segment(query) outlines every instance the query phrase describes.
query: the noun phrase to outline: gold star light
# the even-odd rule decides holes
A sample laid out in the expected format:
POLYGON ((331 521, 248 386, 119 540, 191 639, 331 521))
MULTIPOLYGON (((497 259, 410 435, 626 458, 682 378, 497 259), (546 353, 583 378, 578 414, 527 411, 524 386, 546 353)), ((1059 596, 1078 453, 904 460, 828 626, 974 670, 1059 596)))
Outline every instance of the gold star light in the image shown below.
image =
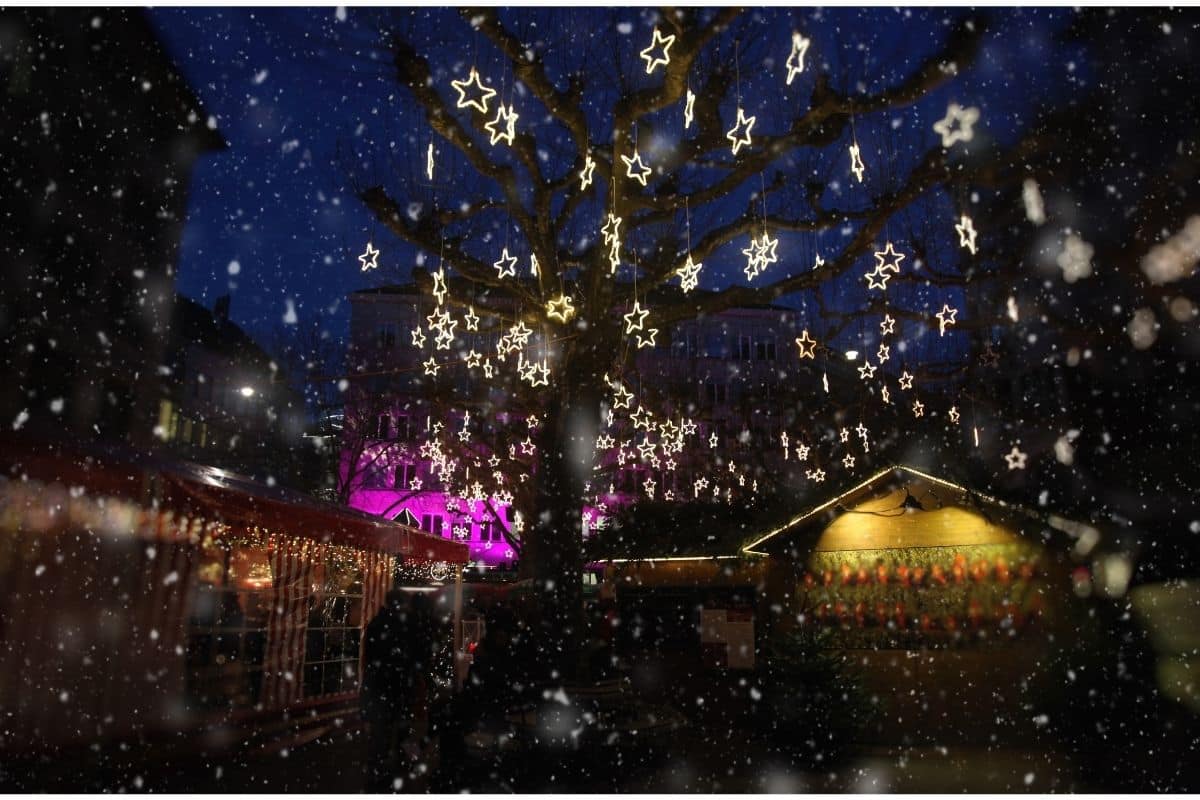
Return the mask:
POLYGON ((435 377, 440 367, 432 356, 427 361, 423 363, 424 370, 424 374, 435 377))
POLYGON ((473 310, 473 307, 469 306, 468 310, 464 316, 465 330, 470 331, 478 331, 479 318, 473 310))
POLYGON ((593 181, 593 176, 596 163, 592 158, 589 151, 585 156, 585 161, 583 169, 579 173, 581 181, 581 190, 586 190, 593 181))
POLYGON ((855 142, 850 147, 850 151, 851 164, 850 169, 859 183, 863 183, 863 175, 865 172, 865 166, 861 158, 861 153, 859 145, 855 142))
POLYGON ((423 347, 426 341, 426 337, 420 326, 419 326, 412 330, 412 342, 413 346, 419 348, 423 347))
POLYGON ((377 259, 380 251, 374 248, 372 243, 368 242, 364 253, 358 256, 361 266, 361 271, 377 268, 377 259))
POLYGON ((875 251, 874 255, 877 261, 877 268, 883 270, 888 270, 894 273, 899 274, 901 270, 900 263, 906 256, 896 251, 892 243, 888 241, 883 251, 875 251), (889 264, 889 257, 891 261, 889 264))
POLYGON ((498 107, 496 117, 484 124, 484 130, 490 134, 490 144, 494 146, 499 141, 504 140, 506 144, 511 146, 515 137, 515 123, 518 117, 512 106, 506 107, 502 102, 498 107))
POLYGON ((433 284, 432 293, 436 300, 438 306, 442 305, 448 290, 445 281, 445 275, 444 270, 440 265, 438 271, 433 274, 433 284))
POLYGON ((815 349, 817 342, 809 336, 809 332, 806 329, 802 331, 802 336, 794 340, 799 348, 799 357, 804 358, 815 359, 815 349))
POLYGON ((895 320, 886 313, 884 318, 881 322, 881 334, 884 335, 892 334, 894 330, 895 320))
POLYGON ((610 245, 615 241, 619 241, 619 230, 622 219, 609 212, 604 225, 600 228, 604 238, 605 245, 610 245))
POLYGON ((956 406, 952 406, 948 413, 949 418, 952 423, 958 423, 960 418, 960 413, 956 406))
POLYGON ((974 228, 972 219, 967 215, 963 214, 961 217, 961 221, 955 228, 960 238, 960 246, 969 250, 972 255, 976 254, 976 240, 977 232, 974 228))
POLYGON ((978 121, 980 114, 979 109, 974 107, 962 107, 953 102, 948 105, 946 117, 933 125, 933 130, 941 136, 943 148, 949 148, 958 141, 967 142, 973 138, 973 125, 978 121))
POLYGON ((684 115, 685 126, 685 130, 690 127, 694 118, 694 105, 696 96, 689 88, 686 92, 684 115))
POLYGON ((650 311, 641 308, 639 303, 636 299, 630 312, 622 316, 626 325, 625 334, 629 335, 638 330, 642 330, 644 321, 650 311))
POLYGON ((644 338, 641 332, 636 334, 638 349, 655 346, 655 338, 658 332, 658 328, 651 328, 646 330, 644 338))
POLYGON ((939 322, 939 332, 941 336, 944 336, 947 326, 955 324, 955 318, 958 310, 951 308, 948 304, 944 304, 943 309, 935 315, 939 322))
POLYGON ((515 266, 518 259, 514 256, 510 256, 506 246, 502 251, 502 256, 492 265, 497 269, 499 278, 502 279, 508 276, 515 276, 515 266))
POLYGON ((786 85, 791 85, 795 76, 802 73, 804 69, 804 58, 812 41, 798 32, 792 32, 792 50, 785 64, 787 70, 786 85))
POLYGON ((1021 451, 1015 444, 1010 453, 1004 456, 1009 470, 1025 469, 1028 454, 1021 451))
POLYGON ((630 392, 621 384, 617 384, 614 391, 613 407, 616 409, 629 408, 634 395, 630 392))
POLYGON ((554 319, 564 324, 570 320, 574 315, 575 311, 571 297, 564 294, 552 300, 547 304, 547 315, 550 319, 554 319))
POLYGON ((496 91, 483 85, 477 70, 472 66, 467 81, 456 80, 451 82, 452 87, 460 94, 456 104, 457 108, 471 107, 484 114, 488 111, 487 105, 491 98, 496 95, 496 91), (472 96, 468 100, 468 90, 473 86, 477 88, 478 92, 472 92, 472 96))
POLYGON ((468 368, 474 368, 480 366, 482 355, 473 349, 468 352, 465 361, 465 363, 468 368))
POLYGON ((868 285, 868 289, 875 289, 886 290, 887 286, 887 281, 891 278, 891 273, 877 266, 874 271, 865 274, 868 285))
POLYGON ((643 186, 647 186, 647 179, 651 173, 651 169, 643 163, 636 149, 633 159, 621 154, 621 159, 625 164, 627 168, 627 176, 636 180, 643 186), (638 167, 635 169, 635 163, 638 167))
POLYGON ((922 417, 924 413, 924 406, 919 400, 915 400, 912 408, 913 410, 914 417, 922 417))
POLYGON ((864 360, 863 365, 859 368, 860 378, 865 381, 873 377, 876 370, 876 367, 869 362, 864 360))
POLYGON ((732 154, 737 155, 742 146, 749 146, 751 142, 750 132, 756 120, 754 116, 746 117, 743 109, 739 106, 737 109, 737 118, 734 127, 726 133, 726 137, 730 140, 732 147, 732 154))
POLYGON ((877 359, 881 364, 890 359, 890 348, 886 343, 881 343, 877 352, 877 359))
POLYGON ((905 370, 904 370, 899 379, 900 388, 904 390, 911 390, 914 377, 905 370))
POLYGON ((660 33, 657 27, 653 30, 652 43, 640 53, 640 57, 646 61, 646 74, 652 74, 655 69, 660 66, 666 67, 670 63, 669 50, 676 38, 674 34, 664 37, 660 33), (654 52, 661 44, 661 55, 654 52))
POLYGON ((434 166, 435 168, 434 156, 435 152, 433 143, 431 141, 427 148, 427 152, 426 169, 427 179, 432 182, 434 179, 434 166))

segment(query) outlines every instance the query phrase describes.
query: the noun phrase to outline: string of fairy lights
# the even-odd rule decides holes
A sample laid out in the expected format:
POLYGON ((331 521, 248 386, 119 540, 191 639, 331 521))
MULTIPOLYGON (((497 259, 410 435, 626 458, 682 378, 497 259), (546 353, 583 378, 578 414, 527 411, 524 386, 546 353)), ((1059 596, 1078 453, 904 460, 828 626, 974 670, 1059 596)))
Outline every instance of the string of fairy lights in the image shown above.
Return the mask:
MULTIPOLYGON (((686 415, 657 414, 620 379, 605 375, 608 392, 603 413, 604 428, 594 441, 596 467, 639 465, 648 471, 638 490, 648 500, 685 501, 703 499, 732 502, 735 490, 758 492, 758 481, 724 452, 715 429, 706 437, 712 468, 693 477, 687 493, 660 486, 653 475, 676 472, 689 439, 696 439, 702 452, 701 423, 686 415), (621 436, 626 419, 633 434, 621 436)), ((420 364, 425 376, 435 380, 444 368, 460 365, 486 381, 496 380, 503 364, 532 389, 548 387, 554 379, 544 340, 540 354, 526 318, 568 327, 577 316, 576 300, 560 280, 536 307, 521 309, 514 324, 497 336, 494 355, 469 349, 462 358, 437 358, 437 352, 453 350, 459 323, 450 309, 466 306, 462 320, 464 331, 479 332, 480 318, 471 302, 452 299, 443 263, 432 275, 433 312, 411 332, 412 347, 430 356, 420 364)), ((504 468, 503 446, 496 445, 487 461, 478 452, 460 459, 440 437, 446 426, 440 422, 429 424, 430 437, 418 451, 456 507, 466 506, 474 514, 490 502, 513 503, 512 482, 526 483, 538 448, 530 436, 508 443, 508 460, 523 465, 511 479, 504 468)), ((451 80, 456 110, 481 116, 490 146, 514 146, 519 119, 513 92, 491 87, 474 64, 464 79, 451 80)), ((913 419, 923 418, 925 409, 912 375, 904 368, 892 387, 882 367, 902 340, 894 318, 886 312, 881 323, 878 349, 864 356, 856 372, 864 385, 877 388, 880 403, 909 402, 913 419)), ((820 457, 818 442, 784 431, 779 434, 783 458, 805 464, 806 479, 821 483, 834 463, 851 472, 859 461, 848 449, 839 459, 820 457)), ((752 225, 744 254, 746 280, 751 283, 780 260, 778 239, 769 230, 764 186, 760 218, 752 225)), ((635 256, 632 302, 622 316, 621 332, 634 350, 656 347, 658 330, 646 295, 638 296, 635 256)), ((950 102, 944 117, 932 125, 945 150, 972 140, 980 109, 950 102)), ((889 280, 904 273, 907 255, 890 238, 874 253, 875 267, 863 275, 868 293, 887 293, 889 280)), ((735 116, 725 136, 734 159, 753 151, 756 116, 743 107, 739 67, 735 57, 735 116)), ((616 175, 612 176, 609 206, 599 230, 607 251, 610 278, 618 275, 624 262, 621 217, 615 213, 616 175)), ((671 272, 685 294, 697 289, 703 264, 694 259, 691 240, 691 211, 684 196, 683 218, 687 245, 682 264, 671 272)), ((639 53, 648 76, 669 67, 676 36, 663 34, 656 26, 648 46, 639 53)), ((626 178, 646 188, 654 171, 638 147, 635 127, 626 152, 618 154, 626 178)), ((804 73, 813 39, 793 30, 782 79, 787 86, 804 73)), ((492 265, 498 282, 517 281, 518 258, 505 241, 492 265)), ((848 173, 862 185, 868 169, 851 120, 848 173)), ((585 142, 577 183, 582 193, 596 186, 597 160, 585 142)), ((976 256, 978 231, 965 211, 954 225, 961 248, 976 256)), ((1037 183, 1028 178, 1022 192, 1028 218, 1038 224, 1045 219, 1037 183)), ((806 327, 795 340, 799 361, 817 360, 818 351, 828 352, 806 327)), ((861 421, 855 428, 841 427, 837 444, 849 445, 853 436, 863 455, 870 451, 870 430, 861 421)), ((947 301, 933 317, 941 337, 956 327, 959 310, 947 301)), ((597 480, 595 502, 584 518, 593 528, 603 527, 608 504, 597 480)), ((453 438, 466 447, 484 447, 483 437, 473 435, 469 410, 453 438)), ((688 83, 682 109, 683 130, 692 128, 699 99, 688 83)), ((358 259, 363 272, 377 268, 380 252, 371 241, 358 259)), ((1025 469, 1028 456, 1015 445, 1005 459, 1008 469, 1025 469)), ((951 426, 967 425, 956 402, 945 416, 951 426)), ((437 152, 431 141, 425 170, 432 180, 437 152)), ((406 488, 419 493, 425 486, 415 475, 406 488)), ((541 278, 536 255, 531 254, 530 274, 541 278)), ((518 513, 511 529, 518 533, 524 523, 518 513)), ((820 270, 826 263, 817 253, 812 270, 820 270)), ((823 367, 822 386, 829 393, 829 375, 823 367)), ((452 527, 460 539, 465 526, 452 527)), ((609 498, 618 494, 610 483, 609 498)))

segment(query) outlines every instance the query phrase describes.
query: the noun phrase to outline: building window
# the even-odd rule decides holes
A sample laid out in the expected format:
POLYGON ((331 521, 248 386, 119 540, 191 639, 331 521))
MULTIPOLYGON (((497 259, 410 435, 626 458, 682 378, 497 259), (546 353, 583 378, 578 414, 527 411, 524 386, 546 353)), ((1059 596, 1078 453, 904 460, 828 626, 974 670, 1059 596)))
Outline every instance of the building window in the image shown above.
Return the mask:
POLYGON ((396 465, 395 470, 393 488, 405 490, 409 489, 413 480, 416 476, 416 465, 405 463, 396 465))
POLYGON ((443 529, 443 515, 424 514, 421 520, 421 530, 434 535, 441 536, 443 529))
POLYGON ((751 360, 752 356, 752 338, 748 335, 738 335, 738 358, 741 360, 751 360))
POLYGON ((384 322, 379 325, 377 341, 378 345, 382 349, 391 349, 396 346, 397 336, 397 324, 394 322, 384 322))
POLYGON ((376 438, 385 440, 391 438, 391 419, 389 414, 382 414, 377 417, 376 434, 376 438))
POLYGON ((776 357, 775 337, 768 335, 764 335, 755 338, 755 359, 759 361, 774 361, 776 357))
POLYGON ((315 595, 309 599, 310 606, 305 637, 305 655, 303 691, 305 698, 357 690, 363 605, 363 572, 356 559, 337 559, 330 554, 313 565, 311 585, 315 587, 315 595))
POLYGON ((713 405, 723 404, 727 402, 728 393, 726 384, 712 381, 707 381, 704 386, 704 399, 708 404, 713 405))
POLYGON ((376 463, 372 463, 365 468, 363 476, 363 488, 372 489, 381 489, 388 488, 388 468, 382 464, 376 463))

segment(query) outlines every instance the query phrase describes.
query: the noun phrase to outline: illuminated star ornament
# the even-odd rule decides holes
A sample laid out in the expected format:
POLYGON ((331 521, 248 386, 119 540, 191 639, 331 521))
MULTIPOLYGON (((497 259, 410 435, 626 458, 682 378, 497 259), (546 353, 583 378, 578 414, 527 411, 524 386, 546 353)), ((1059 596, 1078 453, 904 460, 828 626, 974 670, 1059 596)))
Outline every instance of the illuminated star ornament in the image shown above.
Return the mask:
POLYGON ((864 360, 863 364, 859 369, 860 378, 865 381, 873 377, 877 368, 869 362, 864 360))
POLYGON ((900 263, 906 256, 896 251, 892 243, 888 241, 883 251, 875 251, 874 256, 877 261, 877 269, 882 270, 888 270, 898 275, 901 272, 900 263))
POLYGON ((469 306, 464 318, 465 328, 468 331, 478 331, 479 322, 480 318, 475 313, 472 307, 469 306))
POLYGON ((973 127, 978 120, 980 115, 979 109, 974 107, 963 107, 953 102, 948 105, 946 116, 933 125, 933 130, 941 136, 943 148, 949 148, 957 142, 970 142, 974 136, 973 127))
POLYGON ((687 293, 698 286, 698 276, 703 265, 702 263, 696 264, 689 252, 685 264, 675 272, 681 279, 681 288, 684 293, 687 293))
POLYGON ((919 400, 915 400, 912 408, 914 417, 922 417, 924 414, 924 406, 919 400))
POLYGON ((511 106, 507 108, 502 102, 498 107, 496 117, 484 124, 484 129, 490 136, 490 144, 493 145, 502 140, 507 144, 511 146, 515 137, 515 123, 518 116, 511 106))
POLYGON ((377 259, 380 251, 374 248, 372 243, 368 242, 364 253, 358 256, 361 266, 361 271, 377 268, 377 259))
POLYGON ((795 77, 803 72, 805 55, 812 41, 798 32, 793 32, 791 53, 785 63, 787 70, 786 85, 791 85, 795 77))
POLYGON ((914 377, 905 370, 904 369, 899 379, 900 388, 904 390, 911 390, 914 377))
POLYGON ((894 331, 895 320, 886 313, 880 325, 881 334, 884 335, 892 334, 894 331))
POLYGON ((644 337, 640 331, 636 335, 638 349, 655 346, 655 338, 658 332, 658 328, 650 328, 645 331, 645 335, 644 337))
POLYGON ((434 144, 430 142, 427 149, 426 170, 427 178, 430 182, 434 180, 434 168, 435 164, 434 159, 434 144))
POLYGON ((494 89, 484 86, 476 69, 472 66, 467 81, 456 80, 451 82, 452 87, 458 92, 459 96, 456 105, 458 109, 470 107, 484 114, 488 113, 488 102, 497 94, 494 89))
POLYGON ((939 322, 939 332, 941 336, 944 336, 947 326, 955 324, 956 320, 957 309, 951 308, 948 304, 944 304, 943 309, 935 315, 939 322))
POLYGON ((727 132, 726 136, 731 142, 732 154, 737 155, 742 146, 749 146, 751 142, 750 132, 756 120, 754 116, 746 117, 743 109, 739 106, 737 110, 737 118, 734 127, 727 132))
POLYGON ((584 167, 579 173, 581 181, 581 190, 586 190, 593 181, 593 176, 596 163, 589 153, 585 155, 584 167))
POLYGON ((640 53, 640 57, 646 61, 646 74, 651 74, 660 66, 666 67, 670 63, 669 50, 676 38, 674 34, 663 37, 656 26, 653 32, 651 44, 640 53), (661 55, 655 52, 661 45, 661 55))
POLYGON ((1025 469, 1028 455, 1020 450, 1015 444, 1010 452, 1004 456, 1009 470, 1025 469))
POLYGON ((550 301, 547 305, 547 315, 550 319, 554 319, 564 324, 570 320, 574 315, 575 311, 572 298, 564 294, 550 301))
POLYGON ((448 291, 446 286, 444 269, 440 266, 437 272, 433 273, 433 284, 432 293, 436 300, 437 305, 442 305, 448 291))
POLYGON ((424 374, 431 376, 436 376, 440 367, 432 356, 427 361, 423 363, 424 370, 424 374))
POLYGON ((865 166, 861 158, 861 152, 858 143, 853 143, 850 147, 850 151, 851 164, 850 168, 859 183, 863 183, 863 175, 865 172, 865 166))
POLYGON ((499 278, 502 279, 508 276, 515 276, 515 266, 518 259, 514 256, 510 256, 507 248, 503 248, 501 257, 492 265, 497 269, 499 278))
POLYGON ((977 232, 974 228, 972 219, 967 215, 961 215, 961 221, 955 227, 960 239, 960 246, 969 250, 972 255, 976 254, 976 242, 977 232))
POLYGON ((960 419, 960 413, 956 406, 952 406, 948 412, 948 417, 952 423, 958 423, 960 419))
POLYGON ((621 159, 625 164, 627 168, 627 176, 636 180, 643 186, 647 186, 647 179, 651 173, 651 169, 643 163, 638 152, 635 150, 633 159, 621 154, 621 159), (635 163, 638 167, 635 169, 635 163))
POLYGON ((817 342, 809 336, 809 332, 805 328, 800 338, 794 339, 799 349, 799 357, 804 358, 815 359, 815 349, 817 342))
POLYGON ((689 88, 686 93, 684 113, 685 130, 691 126, 694 118, 694 105, 696 96, 689 88))
POLYGON ((643 323, 650 311, 641 308, 639 302, 635 300, 633 307, 623 318, 626 324, 625 334, 630 335, 635 331, 643 329, 643 323))

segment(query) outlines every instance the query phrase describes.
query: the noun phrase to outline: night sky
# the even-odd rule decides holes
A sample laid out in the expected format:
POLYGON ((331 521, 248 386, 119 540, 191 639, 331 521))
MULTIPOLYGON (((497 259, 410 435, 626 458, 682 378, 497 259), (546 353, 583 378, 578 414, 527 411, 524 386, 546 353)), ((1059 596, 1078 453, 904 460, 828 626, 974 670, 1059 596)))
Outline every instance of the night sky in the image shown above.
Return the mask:
MULTIPOLYGON (((344 337, 348 321, 347 293, 382 281, 382 273, 360 273, 356 257, 370 237, 381 245, 397 276, 417 261, 413 250, 383 235, 351 191, 338 152, 358 138, 393 134, 395 124, 420 126, 407 97, 391 79, 378 33, 381 11, 374 9, 172 9, 150 12, 168 48, 230 145, 226 151, 205 156, 195 169, 180 265, 178 289, 208 305, 222 293, 233 292, 232 318, 264 340, 283 320, 292 302, 301 318, 322 314, 331 333, 344 337)), ((990 10, 991 26, 983 52, 973 68, 917 105, 892 114, 893 124, 926 139, 950 99, 981 107, 986 134, 1002 141, 1016 137, 1035 106, 1079 89, 1087 76, 1080 53, 1053 43, 1053 35, 1070 21, 1071 11, 1059 9, 990 10)), ((762 9, 765 23, 784 31, 799 27, 812 37, 818 68, 857 59, 882 65, 879 75, 894 83, 938 45, 940 32, 963 10, 842 9, 813 10, 762 9)), ((620 12, 628 21, 609 32, 641 50, 653 30, 653 12, 629 8, 620 12)), ((452 10, 405 10, 435 38, 457 29, 469 48, 465 26, 452 10)), ((701 284, 718 289, 742 277, 738 257, 710 260, 701 284)), ((753 82, 755 75, 769 72, 747 64, 747 106, 771 102, 753 82)), ((790 41, 781 33, 777 59, 785 59, 790 41)))

